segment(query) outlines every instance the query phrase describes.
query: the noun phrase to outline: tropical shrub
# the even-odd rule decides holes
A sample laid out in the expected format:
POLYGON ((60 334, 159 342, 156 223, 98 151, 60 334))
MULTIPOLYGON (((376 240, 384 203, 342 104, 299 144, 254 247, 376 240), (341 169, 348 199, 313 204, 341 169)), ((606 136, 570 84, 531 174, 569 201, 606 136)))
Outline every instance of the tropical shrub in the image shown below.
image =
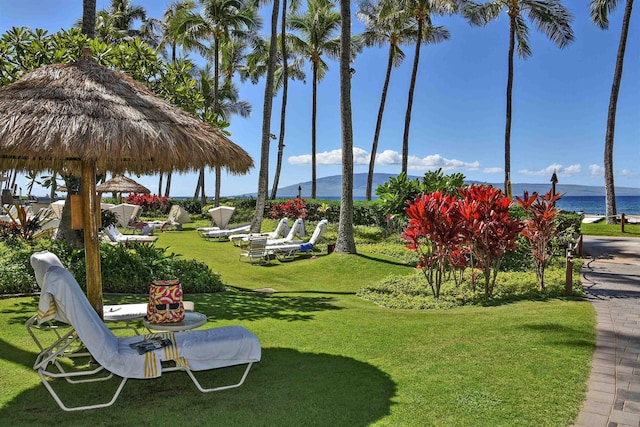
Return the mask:
POLYGON ((171 206, 169 199, 167 197, 147 194, 129 194, 126 199, 126 203, 137 205, 141 206, 146 216, 160 216, 167 215, 171 206))
POLYGON ((306 199, 302 198, 295 198, 295 199, 284 201, 286 202, 280 203, 272 204, 269 209, 269 216, 273 219, 277 219, 286 217, 292 219, 302 218, 303 219, 307 217, 306 199))
POLYGON ((539 282, 540 290, 544 290, 544 276, 545 270, 553 254, 551 244, 552 240, 555 236, 557 223, 556 219, 558 211, 555 205, 560 198, 560 194, 552 194, 550 190, 546 195, 540 196, 534 192, 530 198, 528 192, 524 192, 523 198, 516 197, 517 203, 524 208, 527 214, 527 219, 524 220, 524 227, 522 231, 523 236, 527 238, 530 244, 531 255, 534 261, 536 274, 539 282))
POLYGON ((202 203, 200 199, 170 199, 170 205, 178 205, 184 208, 189 214, 196 215, 203 214, 203 208, 202 203))

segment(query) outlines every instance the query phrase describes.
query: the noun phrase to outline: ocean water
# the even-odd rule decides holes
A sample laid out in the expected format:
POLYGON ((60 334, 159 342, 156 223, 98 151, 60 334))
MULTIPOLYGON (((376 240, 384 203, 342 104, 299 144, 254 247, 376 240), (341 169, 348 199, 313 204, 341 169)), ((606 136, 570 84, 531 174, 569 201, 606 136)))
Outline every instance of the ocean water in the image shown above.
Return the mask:
MULTIPOLYGON (((557 207, 566 211, 583 212, 589 214, 605 214, 606 211, 605 196, 564 196, 557 203, 557 207)), ((636 196, 618 196, 616 199, 616 208, 618 214, 640 215, 640 197, 636 196)))

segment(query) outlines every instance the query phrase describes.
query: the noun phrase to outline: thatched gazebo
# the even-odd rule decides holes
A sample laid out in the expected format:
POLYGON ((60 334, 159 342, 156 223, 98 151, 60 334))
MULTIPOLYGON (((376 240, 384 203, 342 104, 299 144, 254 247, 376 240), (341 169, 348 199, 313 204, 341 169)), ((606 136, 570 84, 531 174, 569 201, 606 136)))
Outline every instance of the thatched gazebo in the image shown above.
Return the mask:
POLYGON ((150 190, 148 188, 132 179, 122 175, 118 175, 96 186, 96 191, 99 193, 111 192, 116 193, 135 193, 150 194, 150 190))
POLYGON ((143 85, 124 74, 101 66, 91 58, 89 49, 85 48, 82 58, 71 64, 56 64, 42 67, 25 74, 20 80, 0 89, 0 170, 45 171, 69 171, 81 175, 82 183, 83 226, 87 271, 87 288, 88 298, 98 313, 102 314, 102 293, 98 233, 99 201, 96 196, 96 174, 109 172, 145 174, 163 172, 198 170, 203 167, 223 166, 233 173, 246 173, 253 165, 253 161, 246 151, 232 142, 220 131, 157 97, 143 85))

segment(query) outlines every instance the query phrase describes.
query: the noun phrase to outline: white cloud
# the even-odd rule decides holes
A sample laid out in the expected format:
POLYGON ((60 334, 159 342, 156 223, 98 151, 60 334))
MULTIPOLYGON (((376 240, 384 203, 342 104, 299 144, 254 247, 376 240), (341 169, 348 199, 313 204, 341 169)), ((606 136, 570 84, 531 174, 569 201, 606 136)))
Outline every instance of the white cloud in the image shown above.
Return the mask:
POLYGON ((604 168, 598 165, 594 164, 588 166, 588 168, 592 177, 602 177, 604 174, 604 168))
POLYGON ((579 164, 570 165, 566 167, 560 164, 552 164, 543 169, 537 170, 531 170, 527 169, 519 170, 518 172, 523 175, 544 176, 551 176, 555 171, 558 175, 565 176, 569 176, 577 174, 581 172, 581 165, 579 164))
MULTIPOLYGON (((342 165, 342 149, 337 149, 335 150, 327 151, 316 154, 316 161, 318 165, 342 165)), ((359 165, 368 165, 369 161, 370 155, 367 151, 354 146, 353 151, 354 164, 359 165)), ((306 165, 311 164, 311 154, 304 154, 306 155, 294 156, 290 156, 288 159, 288 163, 296 165, 306 165)))
POLYGON ((620 176, 637 176, 638 174, 638 172, 629 170, 627 169, 623 169, 617 174, 620 176))
MULTIPOLYGON (((434 154, 422 158, 415 156, 409 156, 408 161, 408 169, 413 170, 432 170, 440 168, 444 170, 460 169, 469 170, 481 170, 480 161, 468 162, 455 159, 448 159, 438 154, 434 154)), ((322 152, 317 154, 316 159, 318 165, 338 165, 342 164, 342 152, 340 148, 335 150, 322 152)), ((402 160, 401 154, 393 150, 385 150, 376 155, 376 165, 400 165, 402 160)), ((370 153, 362 148, 354 147, 353 151, 354 157, 354 164, 359 165, 369 165, 370 153)), ((288 163, 296 165, 306 165, 311 164, 311 155, 306 154, 298 156, 289 156, 288 163)), ((501 172, 502 168, 490 168, 484 171, 491 173, 501 172)))
POLYGON ((504 169, 500 167, 488 167, 490 168, 485 168, 481 170, 485 173, 493 174, 502 173, 504 172, 504 169))

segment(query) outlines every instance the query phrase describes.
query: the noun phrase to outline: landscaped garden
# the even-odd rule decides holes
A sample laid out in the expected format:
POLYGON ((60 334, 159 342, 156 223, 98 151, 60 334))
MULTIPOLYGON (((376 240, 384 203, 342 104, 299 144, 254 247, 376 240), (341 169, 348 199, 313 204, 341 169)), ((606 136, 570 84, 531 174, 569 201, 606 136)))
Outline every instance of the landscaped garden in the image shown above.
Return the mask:
MULTIPOLYGON (((0 299, 0 321, 4 325, 0 355, 1 418, 9 425, 38 425, 49 423, 53 413, 57 422, 73 425, 151 424, 162 425, 177 422, 187 425, 264 426, 334 425, 565 426, 574 422, 584 397, 595 340, 595 313, 590 304, 580 298, 579 262, 574 267, 573 297, 564 297, 564 259, 561 255, 547 265, 543 291, 531 262, 523 268, 526 253, 512 253, 504 259, 489 299, 483 295, 485 281, 478 271, 473 290, 469 269, 463 278, 453 275, 443 275, 439 298, 435 298, 422 270, 417 270, 421 257, 404 247, 409 243, 384 227, 356 226, 357 255, 328 254, 326 244, 292 262, 273 261, 264 267, 239 261, 240 249, 228 242, 206 241, 194 229, 208 223, 194 215, 195 222, 185 225, 183 231, 160 232, 155 247, 105 245, 103 249, 103 271, 107 304, 147 301, 144 292, 126 290, 137 281, 151 281, 159 274, 180 276, 189 298, 208 319, 207 327, 240 324, 257 334, 263 347, 262 361, 255 365, 245 384, 238 389, 202 395, 183 373, 168 373, 158 379, 130 381, 113 408, 63 414, 45 390, 32 367, 39 350, 25 331, 25 321, 36 312, 38 296, 23 296, 0 299), (136 271, 136 276, 122 285, 124 278, 136 271)), ((64 249, 47 241, 31 246, 12 240, 0 242, 3 284, 10 275, 17 281, 29 281, 28 255, 43 246, 57 252, 82 284, 82 252, 64 249)), ((59 382, 58 386, 71 405, 102 397, 117 385, 69 385, 59 382)), ((206 371, 199 374, 204 383, 222 381, 239 372, 206 371)), ((323 242, 335 241, 338 225, 332 222, 323 242)), ((262 229, 273 230, 276 220, 265 220, 262 229)), ((307 231, 316 225, 309 219, 307 231)))

